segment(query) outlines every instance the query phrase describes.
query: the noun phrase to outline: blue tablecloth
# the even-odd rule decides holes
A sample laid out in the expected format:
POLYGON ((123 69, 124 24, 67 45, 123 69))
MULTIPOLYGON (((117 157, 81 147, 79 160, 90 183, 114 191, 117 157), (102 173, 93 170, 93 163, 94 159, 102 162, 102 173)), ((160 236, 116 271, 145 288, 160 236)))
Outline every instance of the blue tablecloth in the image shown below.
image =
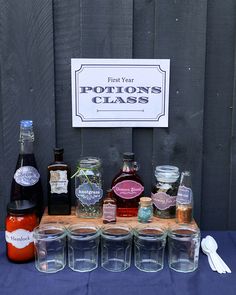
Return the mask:
POLYGON ((117 273, 112 273, 104 270, 100 267, 90 273, 80 273, 74 272, 67 267, 63 270, 54 274, 47 274, 41 273, 36 270, 33 262, 24 264, 17 264, 11 263, 6 259, 5 248, 4 233, 0 232, 0 295, 46 295, 50 294, 57 295, 63 294, 76 295, 134 295, 161 295, 165 294, 172 295, 198 294, 199 295, 210 294, 236 295, 236 232, 202 232, 202 238, 209 234, 214 236, 218 242, 219 248, 218 252, 230 267, 233 274, 219 274, 211 270, 208 264, 207 258, 202 252, 200 253, 199 268, 195 272, 186 274, 176 272, 168 268, 167 262, 165 262, 164 269, 156 273, 145 273, 138 270, 133 266, 125 272, 117 273))

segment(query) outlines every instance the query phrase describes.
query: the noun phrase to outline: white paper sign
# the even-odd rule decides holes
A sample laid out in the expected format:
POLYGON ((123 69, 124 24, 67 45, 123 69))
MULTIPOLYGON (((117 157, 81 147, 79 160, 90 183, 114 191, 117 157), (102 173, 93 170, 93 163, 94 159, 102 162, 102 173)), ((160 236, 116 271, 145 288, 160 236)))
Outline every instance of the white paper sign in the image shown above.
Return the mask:
POLYGON ((160 60, 154 59, 71 59, 71 66, 72 88, 72 121, 73 127, 168 127, 169 91, 169 74, 170 60, 164 59, 160 60))

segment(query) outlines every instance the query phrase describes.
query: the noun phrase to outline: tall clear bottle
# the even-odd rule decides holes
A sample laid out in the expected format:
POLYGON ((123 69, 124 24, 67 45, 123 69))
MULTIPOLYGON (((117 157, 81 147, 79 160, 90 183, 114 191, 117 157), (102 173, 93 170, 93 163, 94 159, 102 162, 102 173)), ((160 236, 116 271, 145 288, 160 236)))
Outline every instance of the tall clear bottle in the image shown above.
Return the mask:
POLYGON ((71 206, 70 185, 70 167, 63 161, 63 157, 64 149, 62 148, 54 148, 54 162, 48 166, 48 215, 69 215, 71 212, 71 206))
POLYGON ((134 153, 128 152, 123 154, 123 166, 119 173, 115 177, 112 182, 112 188, 114 196, 117 202, 117 216, 122 217, 133 217, 138 215, 138 208, 140 199, 143 195, 144 188, 143 183, 140 177, 137 173, 137 164, 134 160, 134 153))
POLYGON ((192 189, 191 174, 189 171, 185 171, 181 173, 180 187, 179 185, 179 187, 176 200, 176 221, 181 224, 190 223, 191 223, 193 216, 193 196, 192 189))
POLYGON ((33 125, 33 121, 29 120, 21 120, 20 123, 20 135, 19 139, 20 145, 20 149, 15 171, 11 187, 11 201, 20 200, 31 200, 36 203, 36 211, 38 216, 41 217, 43 213, 43 195, 40 176, 39 172, 38 172, 35 158, 33 149, 34 137, 33 125))

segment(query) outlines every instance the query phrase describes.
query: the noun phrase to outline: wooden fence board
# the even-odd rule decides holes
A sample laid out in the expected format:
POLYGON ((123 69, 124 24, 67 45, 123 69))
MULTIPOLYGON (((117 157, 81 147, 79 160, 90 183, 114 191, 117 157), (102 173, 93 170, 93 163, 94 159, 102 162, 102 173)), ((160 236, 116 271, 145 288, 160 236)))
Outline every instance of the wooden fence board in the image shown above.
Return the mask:
POLYGON ((156 20, 155 58, 171 58, 170 93, 169 122, 169 128, 160 128, 154 130, 153 148, 153 158, 154 164, 170 164, 177 165, 181 170, 186 169, 192 172, 195 205, 194 214, 197 221, 200 225, 201 191, 202 145, 203 115, 204 105, 204 82, 205 64, 206 14, 207 10, 206 1, 165 1, 161 0, 156 2, 156 20))
MULTIPOLYGON (((4 199, 10 200, 10 187, 17 159, 18 153, 19 121, 22 119, 31 119, 34 121, 36 142, 35 143, 35 152, 39 170, 44 184, 44 192, 46 185, 46 168, 49 162, 51 149, 54 144, 55 137, 54 126, 54 78, 53 57, 52 2, 48 0, 38 0, 34 1, 26 0, 21 1, 0 1, 1 11, 0 17, 1 29, 1 89, 3 121, 3 135, 4 141, 3 152, 3 156, 5 160, 4 171, 4 199)), ((1 209, 5 213, 5 207, 1 209)))
POLYGON ((230 185, 230 152, 232 141, 231 133, 232 131, 232 104, 233 92, 235 49, 235 14, 236 10, 235 1, 232 0, 224 2, 218 0, 208 2, 208 18, 207 41, 206 64, 206 81, 205 104, 204 129, 204 150, 203 173, 202 209, 201 216, 202 221, 206 228, 227 229, 228 227, 229 201, 230 185))

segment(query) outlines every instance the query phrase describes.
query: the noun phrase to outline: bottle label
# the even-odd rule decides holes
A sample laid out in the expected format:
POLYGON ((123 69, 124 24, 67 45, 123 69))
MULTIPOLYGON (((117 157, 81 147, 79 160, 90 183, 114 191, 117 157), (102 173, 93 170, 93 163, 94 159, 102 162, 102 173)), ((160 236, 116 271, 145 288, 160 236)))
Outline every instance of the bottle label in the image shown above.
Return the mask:
POLYGON ((67 171, 63 170, 56 170, 54 171, 50 171, 50 180, 51 194, 57 194, 68 193, 68 184, 67 171))
POLYGON ((22 186, 32 186, 36 184, 39 180, 40 179, 40 175, 36 168, 31 166, 23 166, 16 170, 15 175, 14 173, 14 178, 17 183, 22 186))
POLYGON ((144 187, 139 183, 135 181, 129 180, 125 180, 116 184, 112 189, 115 193, 118 196, 124 199, 132 199, 138 196, 144 191, 144 187))
POLYGON ((76 196, 82 204, 87 205, 93 205, 100 201, 103 195, 103 191, 97 184, 93 183, 83 183, 76 188, 75 193, 76 196))
POLYGON ((107 203, 109 204, 104 204, 103 207, 103 220, 105 220, 109 222, 117 220, 116 219, 116 212, 117 206, 113 204, 107 203))
POLYGON ((15 248, 20 249, 22 249, 29 245, 29 244, 33 242, 33 232, 28 231, 23 229, 18 229, 16 230, 11 232, 5 231, 5 236, 6 242, 12 244, 15 248))
POLYGON ((164 192, 158 192, 154 194, 152 192, 151 196, 154 204, 159 210, 165 210, 173 206, 176 206, 176 196, 171 196, 164 192))
POLYGON ((179 204, 188 205, 192 203, 192 192, 191 188, 190 188, 183 186, 179 186, 176 202, 179 204))

